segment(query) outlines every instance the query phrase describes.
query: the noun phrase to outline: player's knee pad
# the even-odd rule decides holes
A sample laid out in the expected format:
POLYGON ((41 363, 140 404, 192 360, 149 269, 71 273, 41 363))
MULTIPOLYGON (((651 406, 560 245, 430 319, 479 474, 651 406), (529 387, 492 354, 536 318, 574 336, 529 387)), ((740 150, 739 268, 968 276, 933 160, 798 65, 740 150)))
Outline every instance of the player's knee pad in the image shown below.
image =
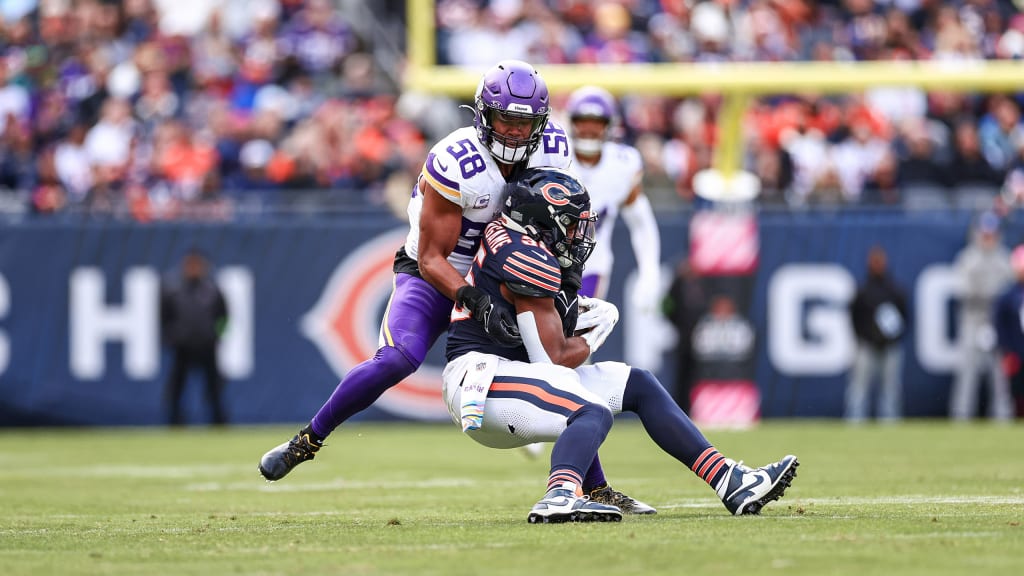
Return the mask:
POLYGON ((379 348, 373 359, 374 364, 393 381, 397 382, 411 375, 420 365, 413 362, 403 353, 399 349, 388 346, 379 348))

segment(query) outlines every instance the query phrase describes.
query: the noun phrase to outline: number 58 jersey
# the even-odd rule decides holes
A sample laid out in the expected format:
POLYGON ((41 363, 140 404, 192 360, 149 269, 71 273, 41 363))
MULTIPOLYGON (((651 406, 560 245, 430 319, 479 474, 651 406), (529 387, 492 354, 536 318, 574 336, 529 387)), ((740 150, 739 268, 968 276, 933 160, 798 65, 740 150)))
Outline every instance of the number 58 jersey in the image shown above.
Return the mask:
MULTIPOLYGON (((448 261, 462 276, 468 272, 485 226, 499 215, 506 201, 505 180, 496 161, 478 138, 474 127, 464 127, 454 131, 434 145, 427 157, 420 175, 444 198, 460 206, 462 210, 461 228, 457 243, 448 261)), ((549 166, 566 169, 571 165, 572 151, 565 130, 555 122, 549 120, 538 149, 528 158, 528 167, 549 166)), ((419 222, 423 203, 417 181, 407 211, 410 227, 405 246, 405 252, 410 257, 418 261, 419 222)))

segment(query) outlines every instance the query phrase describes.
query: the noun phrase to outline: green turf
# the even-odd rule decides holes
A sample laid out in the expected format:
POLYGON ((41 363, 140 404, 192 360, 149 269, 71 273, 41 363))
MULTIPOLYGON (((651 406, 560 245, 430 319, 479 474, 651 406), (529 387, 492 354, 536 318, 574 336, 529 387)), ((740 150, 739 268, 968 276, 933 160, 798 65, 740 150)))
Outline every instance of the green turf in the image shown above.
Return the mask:
POLYGON ((548 463, 528 460, 520 453, 479 447, 451 426, 355 425, 338 430, 316 461, 304 464, 283 481, 268 486, 257 475, 255 464, 263 451, 285 439, 295 428, 231 428, 224 430, 38 430, 0 431, 0 570, 5 574, 572 574, 841 574, 1024 574, 1024 426, 954 426, 941 422, 852 428, 824 422, 771 423, 747 432, 710 431, 709 437, 724 454, 759 465, 791 452, 800 456, 799 476, 785 498, 767 507, 761 517, 730 517, 711 491, 687 470, 657 449, 634 421, 618 422, 601 453, 614 486, 659 508, 655 517, 628 517, 620 524, 528 525, 525 516, 542 492, 548 463))

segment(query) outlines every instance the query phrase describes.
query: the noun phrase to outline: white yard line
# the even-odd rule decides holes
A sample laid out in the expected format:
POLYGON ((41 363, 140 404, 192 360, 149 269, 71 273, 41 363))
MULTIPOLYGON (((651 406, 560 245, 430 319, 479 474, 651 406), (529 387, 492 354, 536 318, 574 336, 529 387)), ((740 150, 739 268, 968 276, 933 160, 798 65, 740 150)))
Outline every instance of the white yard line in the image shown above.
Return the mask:
MULTIPOLYGON (((769 506, 776 507, 783 505, 813 505, 842 507, 884 505, 905 505, 909 506, 950 504, 951 505, 971 504, 984 505, 1024 505, 1024 496, 968 495, 903 495, 899 496, 814 498, 785 497, 769 506)), ((689 508, 714 508, 721 507, 721 503, 711 497, 706 499, 695 499, 677 500, 658 506, 659 509, 689 508)))

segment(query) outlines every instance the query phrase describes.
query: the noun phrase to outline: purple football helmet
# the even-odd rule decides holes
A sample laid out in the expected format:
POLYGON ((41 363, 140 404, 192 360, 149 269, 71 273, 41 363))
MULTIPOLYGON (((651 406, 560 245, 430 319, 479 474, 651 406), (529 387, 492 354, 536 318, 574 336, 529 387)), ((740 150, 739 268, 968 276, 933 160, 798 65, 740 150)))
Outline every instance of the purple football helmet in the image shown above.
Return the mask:
POLYGON ((478 86, 475 96, 474 125, 480 140, 499 162, 509 164, 526 160, 538 147, 550 113, 548 89, 545 82, 530 64, 517 60, 505 60, 498 63, 484 74, 478 86), (494 131, 494 121, 497 117, 511 123, 529 121, 529 131, 526 137, 507 136, 494 131))
POLYGON ((573 134, 573 141, 577 152, 588 155, 599 153, 604 141, 609 138, 616 125, 617 118, 616 105, 613 96, 605 89, 594 86, 584 86, 574 91, 570 96, 567 107, 570 120, 573 125, 577 119, 595 119, 604 121, 605 129, 599 138, 586 138, 576 132, 575 124, 572 126, 573 134))

